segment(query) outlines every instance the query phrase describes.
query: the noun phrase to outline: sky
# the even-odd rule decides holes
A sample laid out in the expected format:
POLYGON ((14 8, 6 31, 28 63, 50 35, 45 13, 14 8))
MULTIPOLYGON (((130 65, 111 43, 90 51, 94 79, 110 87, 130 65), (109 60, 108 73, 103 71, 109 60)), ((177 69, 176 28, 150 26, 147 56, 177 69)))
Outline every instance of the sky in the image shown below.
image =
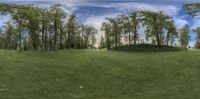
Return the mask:
MULTIPOLYGON (((200 0, 0 0, 1 3, 8 3, 24 5, 29 4, 38 6, 43 7, 48 7, 52 5, 59 4, 61 4, 63 10, 67 13, 72 14, 76 14, 78 23, 81 23, 93 26, 98 30, 98 33, 97 38, 100 38, 102 34, 103 36, 103 31, 100 31, 101 24, 105 21, 105 17, 115 17, 122 14, 127 15, 134 11, 146 10, 147 11, 155 11, 155 12, 159 11, 163 11, 174 19, 176 27, 179 29, 185 25, 187 24, 189 25, 191 30, 196 28, 200 26, 200 16, 192 17, 188 16, 185 12, 183 8, 183 5, 187 3, 200 3, 200 0)), ((0 16, 0 26, 2 26, 5 22, 9 20, 9 16, 0 16)), ((194 46, 195 40, 195 33, 191 32, 191 37, 190 46, 194 46)), ((140 28, 139 30, 140 38, 144 38, 144 28, 140 28)))

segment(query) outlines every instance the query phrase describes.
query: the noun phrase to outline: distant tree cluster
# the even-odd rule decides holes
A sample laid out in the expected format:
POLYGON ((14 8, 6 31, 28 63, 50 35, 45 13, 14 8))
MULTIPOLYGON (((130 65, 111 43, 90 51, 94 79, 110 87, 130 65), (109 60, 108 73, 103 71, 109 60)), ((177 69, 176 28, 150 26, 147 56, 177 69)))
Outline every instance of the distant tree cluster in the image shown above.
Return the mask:
MULTIPOLYGON (((142 25, 145 29, 145 35, 146 41, 151 42, 151 44, 158 45, 158 46, 165 45, 171 45, 175 42, 175 38, 178 37, 178 33, 173 20, 167 15, 162 12, 153 12, 146 11, 142 11, 138 12, 134 12, 127 16, 123 15, 121 15, 115 18, 106 18, 108 22, 104 22, 102 25, 102 30, 105 31, 105 39, 100 39, 105 41, 104 47, 106 45, 107 48, 110 49, 112 47, 118 48, 117 47, 125 44, 131 46, 131 45, 135 45, 138 43, 143 43, 144 41, 145 40, 140 40, 139 37, 138 31, 141 26, 142 25)), ((102 42, 101 45, 103 45, 102 42)))
POLYGON ((65 13, 61 9, 59 5, 55 5, 50 7, 51 8, 41 8, 33 6, 23 5, 19 5, 3 4, 4 3, 0 4, 0 14, 7 14, 11 16, 11 21, 7 22, 5 26, 0 29, 0 48, 3 49, 18 50, 16 49, 23 50, 43 50, 41 51, 53 50, 69 48, 87 48, 95 44, 97 31, 94 27, 85 25, 83 24, 78 24, 76 21, 76 16, 74 15, 69 15, 65 13))

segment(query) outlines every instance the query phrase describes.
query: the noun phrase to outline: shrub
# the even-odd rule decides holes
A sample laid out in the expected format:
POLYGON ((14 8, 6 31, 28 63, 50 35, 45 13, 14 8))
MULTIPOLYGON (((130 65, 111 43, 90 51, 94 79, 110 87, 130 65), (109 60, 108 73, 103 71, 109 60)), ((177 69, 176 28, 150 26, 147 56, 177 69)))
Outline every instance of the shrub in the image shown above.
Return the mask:
POLYGON ((164 45, 158 46, 159 45, 145 44, 139 44, 137 45, 133 45, 129 46, 129 45, 120 46, 116 48, 114 47, 110 49, 115 50, 128 51, 141 52, 164 52, 175 51, 179 51, 183 50, 183 48, 171 46, 164 45))

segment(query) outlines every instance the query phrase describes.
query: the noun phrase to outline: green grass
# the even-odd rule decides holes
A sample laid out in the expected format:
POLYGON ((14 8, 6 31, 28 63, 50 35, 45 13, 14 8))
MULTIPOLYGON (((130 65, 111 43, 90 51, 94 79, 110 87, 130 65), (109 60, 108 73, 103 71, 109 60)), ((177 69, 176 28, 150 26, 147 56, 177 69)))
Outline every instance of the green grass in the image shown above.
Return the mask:
POLYGON ((162 52, 158 53, 154 52, 150 53, 135 53, 131 52, 109 51, 103 50, 99 51, 85 50, 66 50, 54 52, 20 52, 0 50, 0 99, 200 99, 200 50, 189 50, 187 54, 183 52, 162 52))

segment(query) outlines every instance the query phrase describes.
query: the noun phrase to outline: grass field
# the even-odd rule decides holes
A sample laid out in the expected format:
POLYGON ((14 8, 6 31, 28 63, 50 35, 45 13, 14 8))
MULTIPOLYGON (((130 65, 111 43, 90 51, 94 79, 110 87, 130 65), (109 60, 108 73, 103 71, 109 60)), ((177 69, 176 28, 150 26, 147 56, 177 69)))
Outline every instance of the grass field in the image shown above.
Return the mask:
POLYGON ((99 51, 85 50, 66 50, 54 52, 20 52, 0 50, 0 99, 200 99, 200 50, 189 50, 187 54, 183 52, 162 52, 158 53, 154 52, 150 53, 137 53, 131 52, 109 51, 103 50, 99 51))

